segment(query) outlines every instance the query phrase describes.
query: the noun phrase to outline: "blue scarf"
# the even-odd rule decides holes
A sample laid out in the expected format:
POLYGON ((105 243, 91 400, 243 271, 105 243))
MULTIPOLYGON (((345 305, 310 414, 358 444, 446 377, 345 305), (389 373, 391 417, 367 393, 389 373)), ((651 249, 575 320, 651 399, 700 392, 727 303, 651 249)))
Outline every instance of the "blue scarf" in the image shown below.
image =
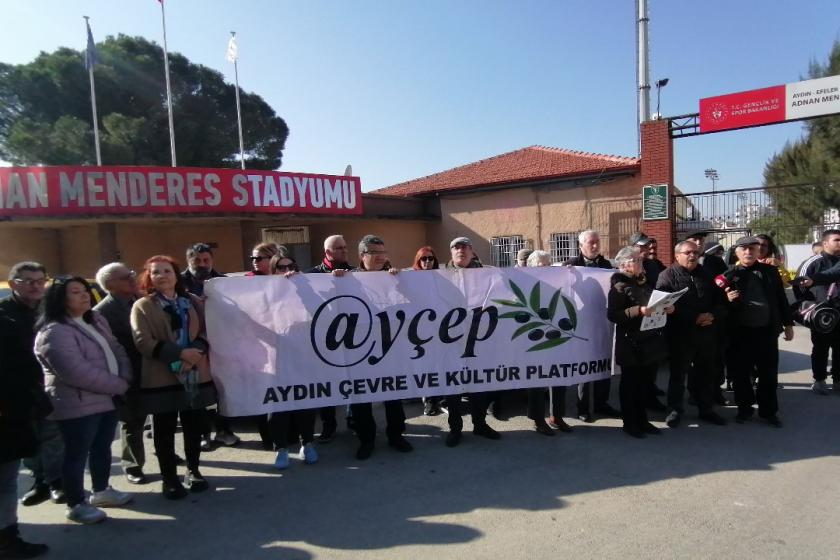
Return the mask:
MULTIPOLYGON (((178 346, 182 349, 189 347, 190 342, 189 337, 190 316, 189 311, 193 306, 188 298, 180 296, 172 300, 158 293, 158 300, 163 309, 170 317, 170 325, 177 339, 178 346)), ((182 360, 177 360, 170 363, 170 370, 178 379, 187 394, 188 402, 191 408, 198 394, 198 373, 195 368, 182 372, 182 360)))

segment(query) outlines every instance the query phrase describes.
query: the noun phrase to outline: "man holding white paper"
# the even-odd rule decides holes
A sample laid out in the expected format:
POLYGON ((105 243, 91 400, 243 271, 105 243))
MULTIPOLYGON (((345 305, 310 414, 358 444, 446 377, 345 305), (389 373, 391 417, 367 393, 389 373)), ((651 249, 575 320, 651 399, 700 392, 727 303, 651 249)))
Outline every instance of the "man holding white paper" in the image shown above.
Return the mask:
POLYGON ((699 265, 700 249, 693 241, 682 241, 675 246, 675 262, 659 276, 656 288, 672 295, 683 294, 675 304, 675 312, 671 315, 666 328, 670 359, 670 375, 667 396, 669 411, 666 422, 672 429, 678 426, 685 411, 683 403, 687 377, 690 390, 699 410, 699 418, 717 425, 726 425, 726 420, 714 411, 714 389, 716 381, 714 362, 716 340, 714 324, 725 312, 725 304, 709 273, 699 265))

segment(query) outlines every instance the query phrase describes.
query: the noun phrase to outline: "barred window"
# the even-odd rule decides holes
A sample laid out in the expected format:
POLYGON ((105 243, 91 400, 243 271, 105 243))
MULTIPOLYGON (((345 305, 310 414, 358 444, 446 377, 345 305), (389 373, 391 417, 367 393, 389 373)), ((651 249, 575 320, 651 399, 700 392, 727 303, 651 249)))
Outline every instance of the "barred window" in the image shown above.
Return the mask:
POLYGON ((516 262, 516 256, 519 250, 526 247, 524 238, 520 235, 512 235, 508 236, 494 237, 490 238, 492 265, 498 267, 508 267, 513 266, 516 262))
POLYGON ((550 243, 550 250, 552 262, 557 263, 561 263, 567 260, 574 258, 578 255, 578 236, 580 232, 567 232, 565 233, 555 233, 551 234, 550 243))

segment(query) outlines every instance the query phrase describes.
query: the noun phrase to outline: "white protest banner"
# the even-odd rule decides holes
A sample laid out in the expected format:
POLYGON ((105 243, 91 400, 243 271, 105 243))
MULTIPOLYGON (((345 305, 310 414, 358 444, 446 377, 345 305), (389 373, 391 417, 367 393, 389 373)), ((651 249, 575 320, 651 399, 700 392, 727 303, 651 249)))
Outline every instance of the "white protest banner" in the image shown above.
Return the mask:
POLYGON ((518 388, 579 384, 610 376, 613 327, 606 318, 606 297, 611 271, 570 267, 492 268, 458 270, 348 273, 340 279, 324 274, 301 274, 286 278, 279 276, 217 278, 206 283, 206 317, 212 374, 219 391, 223 415, 237 416, 356 403, 518 388))

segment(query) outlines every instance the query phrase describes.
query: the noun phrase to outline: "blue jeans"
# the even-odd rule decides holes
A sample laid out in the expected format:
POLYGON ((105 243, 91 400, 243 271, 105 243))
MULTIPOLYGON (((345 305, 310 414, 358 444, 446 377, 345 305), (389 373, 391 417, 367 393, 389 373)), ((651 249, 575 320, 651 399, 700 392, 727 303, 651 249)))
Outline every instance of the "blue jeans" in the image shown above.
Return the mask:
POLYGON ((84 490, 84 476, 85 464, 89 462, 93 492, 105 490, 108 486, 111 464, 111 445, 114 439, 117 422, 115 410, 78 418, 58 421, 60 431, 64 440, 65 450, 62 468, 62 483, 68 506, 72 507, 85 501, 84 490))

